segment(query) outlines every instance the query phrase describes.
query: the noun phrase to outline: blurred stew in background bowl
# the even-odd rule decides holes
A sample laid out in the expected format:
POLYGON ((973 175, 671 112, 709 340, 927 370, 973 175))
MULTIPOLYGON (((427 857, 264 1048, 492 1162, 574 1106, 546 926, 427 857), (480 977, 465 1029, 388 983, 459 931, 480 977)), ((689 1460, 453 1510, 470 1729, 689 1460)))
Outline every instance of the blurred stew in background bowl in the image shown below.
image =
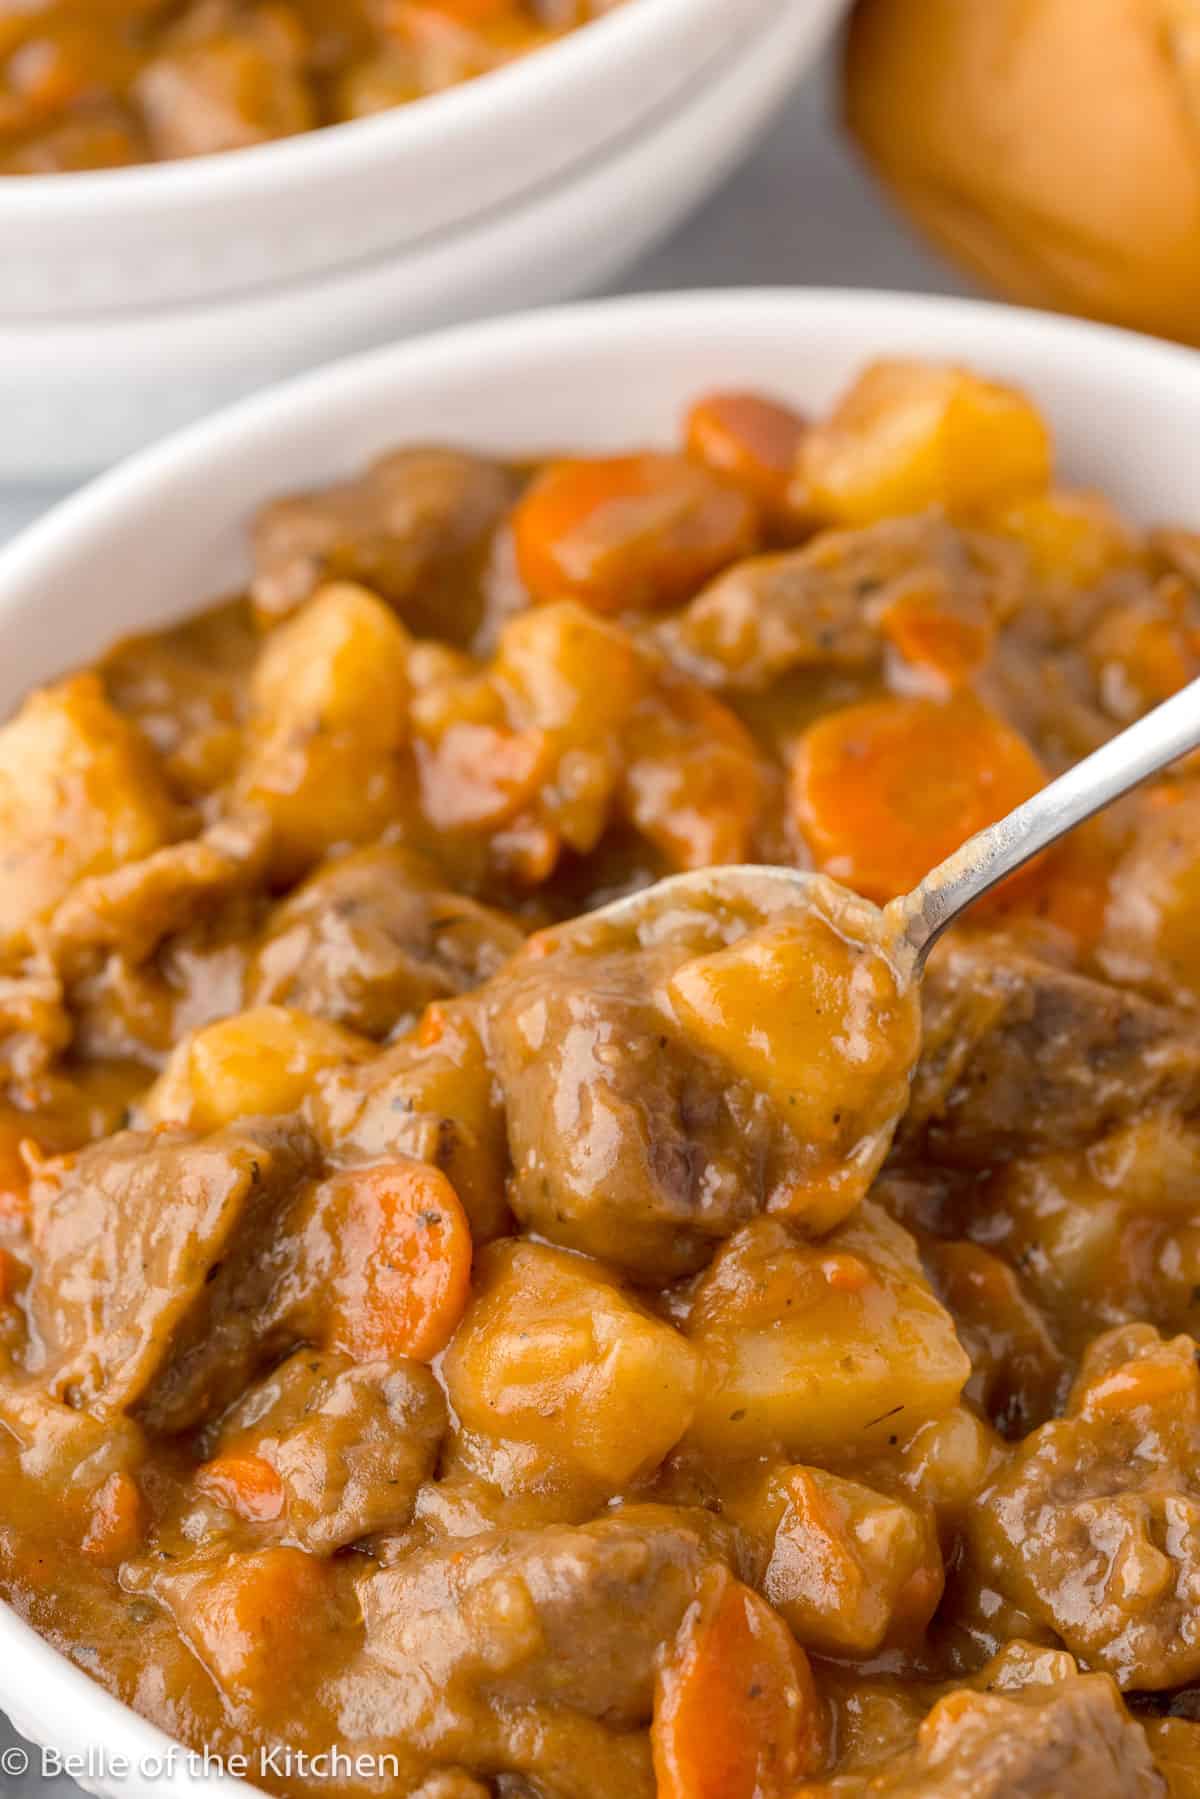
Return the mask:
POLYGON ((184 0, 55 0, 31 7, 23 0, 0 0, 0 174, 41 174, 118 167, 245 148, 404 104, 489 71, 615 8, 623 0, 184 0))

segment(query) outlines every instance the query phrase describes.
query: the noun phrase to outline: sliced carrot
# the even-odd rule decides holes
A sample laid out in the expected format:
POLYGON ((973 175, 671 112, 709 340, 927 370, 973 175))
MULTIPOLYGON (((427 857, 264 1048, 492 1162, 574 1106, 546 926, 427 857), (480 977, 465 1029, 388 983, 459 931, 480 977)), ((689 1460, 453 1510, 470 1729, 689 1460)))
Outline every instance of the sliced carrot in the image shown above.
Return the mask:
POLYGON ((280 1696, 329 1642, 337 1605, 336 1575, 330 1563, 290 1546, 275 1546, 250 1554, 229 1556, 211 1575, 202 1575, 180 1604, 180 1621, 185 1636, 220 1683, 240 1699, 249 1698, 259 1705, 280 1704, 280 1696))
POLYGON ((946 597, 934 591, 908 587, 878 612, 878 627, 902 659, 912 668, 932 676, 939 687, 957 688, 979 670, 988 659, 995 634, 982 603, 972 613, 949 603, 946 597))
POLYGON ((787 495, 807 427, 800 414, 774 400, 753 392, 716 392, 702 397, 688 413, 684 431, 689 451, 718 473, 741 485, 774 523, 781 526, 791 522, 787 495))
POLYGON ((339 1270, 333 1282, 329 1323, 331 1345, 362 1361, 398 1354, 427 1362, 446 1346, 464 1310, 469 1292, 472 1246, 468 1217, 450 1182, 434 1167, 403 1157, 385 1164, 341 1172, 326 1183, 321 1196, 331 1235, 338 1246, 339 1270))
POLYGON ((196 1471, 195 1484, 199 1490, 242 1518, 251 1522, 268 1522, 279 1518, 285 1509, 286 1493, 280 1476, 266 1459, 254 1454, 229 1452, 203 1465, 196 1471))
POLYGON ((744 491, 684 455, 645 453, 606 459, 561 461, 549 465, 533 482, 514 511, 513 528, 518 570, 532 597, 540 603, 573 597, 603 613, 670 607, 685 600, 725 564, 752 551, 758 540, 758 511, 744 491))
POLYGON ((720 1568, 707 1577, 657 1678, 651 1737, 658 1799, 784 1799, 796 1782, 818 1771, 824 1755, 824 1725, 807 1658, 778 1614, 755 1593, 720 1568))
POLYGON ((972 835, 1006 814, 1044 785, 1045 773, 1025 740, 971 695, 963 692, 945 703, 922 699, 890 698, 838 710, 811 726, 799 743, 790 792, 795 819, 820 868, 871 899, 883 902, 908 891, 972 835))
POLYGON ((88 1559, 101 1565, 112 1566, 128 1558, 138 1547, 143 1534, 144 1504, 140 1490, 132 1477, 125 1472, 115 1472, 106 1479, 93 1499, 89 1521, 81 1544, 82 1552, 88 1559))

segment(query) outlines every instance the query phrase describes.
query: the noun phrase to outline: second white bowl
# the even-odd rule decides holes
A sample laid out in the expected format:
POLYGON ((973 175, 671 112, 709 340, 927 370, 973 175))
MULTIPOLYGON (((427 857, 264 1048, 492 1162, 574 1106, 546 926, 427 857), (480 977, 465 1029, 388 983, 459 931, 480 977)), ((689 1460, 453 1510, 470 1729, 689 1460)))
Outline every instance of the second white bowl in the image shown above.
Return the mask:
POLYGON ((613 13, 487 76, 376 116, 225 155, 95 173, 0 178, 1 319, 48 319, 112 310, 144 309, 280 284, 415 244, 540 189, 574 167, 580 169, 694 89, 748 31, 780 9, 820 10, 824 0, 628 0, 613 13))

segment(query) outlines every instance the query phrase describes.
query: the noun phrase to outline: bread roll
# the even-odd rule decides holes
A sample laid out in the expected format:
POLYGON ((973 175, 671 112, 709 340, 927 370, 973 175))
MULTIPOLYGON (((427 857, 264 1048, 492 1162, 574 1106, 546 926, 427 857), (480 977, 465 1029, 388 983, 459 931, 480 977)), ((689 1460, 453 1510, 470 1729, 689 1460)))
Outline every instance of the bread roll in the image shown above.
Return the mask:
POLYGON ((845 117, 866 154, 904 209, 953 258, 1011 298, 1200 343, 1200 0, 860 0, 848 38, 845 68, 845 117))

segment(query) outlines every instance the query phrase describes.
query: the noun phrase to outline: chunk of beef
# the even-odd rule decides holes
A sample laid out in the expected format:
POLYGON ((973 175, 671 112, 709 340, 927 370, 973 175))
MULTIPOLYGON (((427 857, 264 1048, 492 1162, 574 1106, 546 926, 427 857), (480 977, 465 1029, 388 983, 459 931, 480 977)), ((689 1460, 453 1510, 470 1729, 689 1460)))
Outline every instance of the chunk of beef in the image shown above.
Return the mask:
POLYGON ((669 888, 624 921, 585 919, 539 937, 493 982, 486 999, 492 1057, 505 1100, 513 1174, 509 1199, 522 1224, 554 1242, 598 1256, 636 1277, 664 1283, 697 1270, 738 1226, 768 1209, 813 1232, 828 1229, 854 1208, 880 1164, 907 1096, 919 1025, 915 998, 894 971, 877 937, 878 914, 833 885, 813 882, 802 903, 785 883, 734 878, 678 901, 669 888))
POLYGON ((972 934, 952 939, 931 960, 923 991, 924 1045, 902 1134, 902 1148, 949 1164, 981 1167, 1013 1155, 1085 1145, 1120 1123, 1163 1103, 1190 1110, 1200 1107, 1200 1032, 1192 1018, 1043 960, 1000 934, 972 934))
POLYGON ((513 1170, 509 1201, 524 1226, 558 1243, 602 1258, 635 1275, 665 1282, 703 1267, 718 1242, 765 1207, 776 1125, 765 1097, 680 1040, 652 999, 655 977, 665 972, 637 954, 532 963, 497 1006, 491 1031, 496 1065, 504 1093, 513 1170))
POLYGON ((200 1138, 180 1131, 127 1132, 40 1167, 31 1186, 32 1232, 37 1264, 28 1302, 34 1341, 33 1368, 56 1394, 108 1416, 138 1406, 153 1426, 181 1428, 239 1392, 257 1342, 248 1296, 270 1278, 269 1237, 276 1218, 311 1165, 312 1141, 295 1127, 258 1122, 200 1138))
POLYGON ((491 976, 524 942, 523 933, 500 913, 443 890, 434 871, 404 849, 376 845, 340 859, 315 874, 276 909, 267 924, 250 969, 248 991, 252 1003, 272 1003, 297 1008, 379 1039, 409 1026, 428 1002, 466 991, 491 976))
POLYGON ((469 641, 479 620, 480 602, 475 579, 490 536, 513 500, 518 484, 515 474, 498 464, 446 448, 398 450, 382 458, 361 477, 320 491, 278 499, 259 512, 254 529, 255 575, 251 590, 258 613, 269 622, 295 611, 325 580, 344 578, 362 582, 392 604, 417 634, 469 641))
POLYGON ((389 1753, 398 1765, 393 1790, 414 1796, 430 1774, 451 1767, 503 1782, 499 1791, 581 1799, 614 1793, 625 1799, 654 1799, 647 1732, 607 1724, 593 1714, 633 1703, 639 1725, 649 1718, 655 1641, 670 1634, 689 1601, 693 1544, 685 1530, 661 1545, 635 1530, 605 1526, 495 1535, 414 1557, 395 1569, 372 1571, 360 1557, 316 1558, 290 1546, 195 1552, 137 1570, 137 1578, 166 1607, 228 1705, 250 1709, 296 1747, 389 1753), (593 1658, 587 1633, 603 1615, 611 1644, 593 1658))
POLYGON ((659 641, 674 661, 709 686, 737 691, 760 691, 791 670, 807 668, 868 672, 882 660, 885 641, 879 623, 892 607, 914 596, 983 634, 1015 601, 1020 560, 996 540, 958 530, 933 514, 884 522, 861 530, 823 534, 803 550, 743 560, 713 581, 686 609, 657 628, 659 641))
POLYGON ((922 1723, 915 1748, 879 1769, 848 1774, 802 1789, 795 1799, 857 1799, 858 1795, 918 1799, 1166 1799, 1167 1786, 1155 1766, 1143 1729, 1129 1716, 1111 1679, 1101 1674, 1071 1675, 1051 1685, 1034 1684, 1013 1692, 956 1690, 939 1699, 922 1723))
POLYGON ((338 1161, 377 1160, 400 1154, 430 1163, 446 1174, 466 1209, 477 1246, 502 1234, 511 1222, 504 1191, 508 1165, 503 1116, 471 1001, 448 1001, 416 1031, 364 1064, 340 1068, 318 1077, 306 1108, 321 1142, 338 1161))
POLYGON ((930 1242, 924 1253, 940 1295, 953 1316, 957 1334, 971 1361, 972 1373, 965 1389, 966 1396, 1008 1439, 1018 1439, 1053 1415, 1067 1387, 1066 1364, 1053 1339, 1041 1311, 1025 1291, 1014 1270, 979 1244, 965 1241, 930 1242))
POLYGON ((236 1010, 242 1002, 248 937, 261 906, 260 882, 265 873, 266 834, 260 819, 221 820, 197 838, 167 846, 140 860, 80 882, 56 910, 49 924, 48 949, 65 982, 73 1020, 76 1053, 101 1059, 153 1059, 166 1053, 181 1035, 236 1010))
POLYGON ((81 881, 55 910, 48 928, 48 950, 68 980, 77 978, 105 954, 116 953, 133 965, 148 959, 165 938, 210 922, 230 899, 249 890, 265 871, 267 836, 261 821, 246 818, 219 821, 199 837, 163 847, 146 857, 81 881))
POLYGON ((479 1699, 492 1706, 563 1706, 620 1729, 649 1721, 657 1654, 674 1635, 695 1594, 701 1571, 714 1559, 707 1535, 687 1524, 684 1515, 665 1514, 663 1523, 628 1522, 619 1516, 586 1526, 494 1533, 414 1554, 396 1566, 366 1576, 359 1583, 368 1658, 403 1682, 424 1681, 450 1704, 479 1699))
POLYGON ((1055 1632, 1071 1651, 1132 1689, 1167 1689, 1200 1676, 1200 1383, 1195 1342, 1186 1336, 1163 1342, 1151 1326, 1133 1325, 1099 1337, 1085 1360, 1066 1415, 1031 1434, 970 1516, 972 1555, 990 1583, 1055 1632))
POLYGON ((357 1364, 342 1355, 300 1349, 255 1387, 224 1419, 215 1447, 216 1456, 254 1454, 275 1469, 284 1488, 285 1506, 280 1528, 282 1539, 316 1554, 329 1554, 361 1538, 407 1524, 418 1488, 431 1474, 446 1425, 446 1408, 439 1386, 427 1368, 412 1362, 357 1364))
POLYGON ((249 713, 250 685, 259 640, 249 600, 238 596, 164 627, 121 639, 105 656, 99 666, 106 694, 116 709, 134 722, 162 758, 171 783, 190 799, 202 799, 229 780, 243 747, 243 728, 249 713))

